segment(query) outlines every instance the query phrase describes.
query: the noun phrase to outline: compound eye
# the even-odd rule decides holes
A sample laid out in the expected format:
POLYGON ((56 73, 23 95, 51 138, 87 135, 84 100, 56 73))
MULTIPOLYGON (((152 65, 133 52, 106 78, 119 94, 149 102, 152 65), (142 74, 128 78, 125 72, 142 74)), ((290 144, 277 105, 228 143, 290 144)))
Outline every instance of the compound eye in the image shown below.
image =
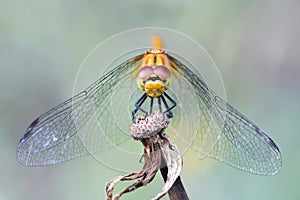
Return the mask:
POLYGON ((170 78, 171 74, 170 70, 166 67, 164 66, 159 66, 154 69, 154 73, 159 76, 161 80, 168 80, 166 79, 170 78))
POLYGON ((139 78, 144 81, 148 79, 149 76, 153 74, 153 70, 152 67, 146 66, 141 69, 140 70, 137 76, 139 78))

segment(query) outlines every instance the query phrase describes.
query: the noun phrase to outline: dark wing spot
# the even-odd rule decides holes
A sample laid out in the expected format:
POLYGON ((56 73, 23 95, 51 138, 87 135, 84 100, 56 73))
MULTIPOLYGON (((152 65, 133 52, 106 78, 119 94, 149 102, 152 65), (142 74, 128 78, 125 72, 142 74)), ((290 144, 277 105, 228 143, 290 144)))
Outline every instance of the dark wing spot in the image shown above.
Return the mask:
POLYGON ((32 133, 31 131, 33 127, 34 127, 40 122, 40 118, 35 119, 32 123, 31 123, 27 129, 25 134, 24 135, 21 139, 20 141, 21 141, 29 137, 32 133))

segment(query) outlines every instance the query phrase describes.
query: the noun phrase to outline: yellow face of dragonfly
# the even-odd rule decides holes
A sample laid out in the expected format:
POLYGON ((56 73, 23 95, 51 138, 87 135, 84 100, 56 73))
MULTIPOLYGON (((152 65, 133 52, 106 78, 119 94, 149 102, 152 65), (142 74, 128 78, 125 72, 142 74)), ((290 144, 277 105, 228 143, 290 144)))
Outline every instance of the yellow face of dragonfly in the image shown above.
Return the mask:
POLYGON ((153 45, 153 49, 148 51, 145 53, 137 74, 137 82, 140 89, 146 92, 149 97, 155 98, 159 97, 163 94, 165 90, 167 90, 171 83, 171 67, 168 58, 163 49, 162 41, 157 35, 152 38, 153 45))

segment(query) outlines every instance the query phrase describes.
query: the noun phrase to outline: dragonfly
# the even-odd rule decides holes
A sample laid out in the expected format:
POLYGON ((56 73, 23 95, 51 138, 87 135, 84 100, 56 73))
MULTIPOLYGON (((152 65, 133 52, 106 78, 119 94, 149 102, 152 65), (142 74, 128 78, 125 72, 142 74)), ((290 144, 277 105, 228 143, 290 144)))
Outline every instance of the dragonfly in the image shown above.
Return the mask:
MULTIPOLYGON (((26 130, 17 147, 17 159, 21 164, 29 166, 45 166, 60 163, 90 154, 103 152, 129 139, 130 136, 114 126, 111 115, 111 101, 113 94, 118 92, 117 87, 122 91, 122 85, 130 79, 135 80, 134 86, 138 91, 139 97, 129 103, 132 109, 130 117, 133 121, 138 114, 148 115, 157 110, 166 113, 169 118, 181 120, 181 126, 185 127, 182 131, 179 125, 177 137, 185 144, 199 153, 200 157, 210 157, 240 170, 260 175, 274 175, 278 173, 282 164, 282 160, 280 150, 273 140, 268 136, 250 120, 216 94, 206 83, 199 73, 195 71, 192 65, 185 61, 178 55, 164 49, 162 40, 158 35, 152 38, 153 47, 128 59, 114 67, 83 91, 53 108, 33 121, 26 130)), ((116 99, 121 104, 126 104, 120 99, 116 99)), ((116 109, 120 112, 124 111, 116 109)))

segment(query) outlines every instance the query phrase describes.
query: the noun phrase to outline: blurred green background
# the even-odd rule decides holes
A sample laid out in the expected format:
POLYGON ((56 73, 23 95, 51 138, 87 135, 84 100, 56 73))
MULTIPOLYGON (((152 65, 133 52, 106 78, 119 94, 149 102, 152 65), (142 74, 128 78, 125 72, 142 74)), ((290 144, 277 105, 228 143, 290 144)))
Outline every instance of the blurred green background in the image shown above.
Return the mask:
MULTIPOLYGON (((185 159, 182 178, 191 199, 264 199, 300 199, 300 158, 299 153, 300 129, 300 106, 299 101, 300 67, 299 44, 300 26, 300 0, 263 0, 243 1, 239 0, 173 1, 169 0, 153 1, 56 1, 1 1, 0 12, 0 154, 1 158, 0 173, 0 200, 37 199, 79 200, 84 199, 104 199, 103 191, 106 180, 121 174, 102 165, 91 157, 86 157, 54 166, 33 168, 21 166, 15 159, 15 150, 18 142, 30 122, 39 115, 71 96, 75 76, 79 66, 89 51, 96 45, 111 35, 132 28, 148 26, 156 26, 178 30, 192 37, 204 46, 218 65, 223 78, 227 94, 227 100, 235 107, 251 119, 275 140, 281 150, 283 158, 283 166, 281 172, 273 177, 262 177, 242 172, 215 161, 185 159)), ((129 195, 125 195, 123 199, 149 199, 159 192, 162 186, 161 179, 157 175, 156 184, 152 184, 129 195)))

